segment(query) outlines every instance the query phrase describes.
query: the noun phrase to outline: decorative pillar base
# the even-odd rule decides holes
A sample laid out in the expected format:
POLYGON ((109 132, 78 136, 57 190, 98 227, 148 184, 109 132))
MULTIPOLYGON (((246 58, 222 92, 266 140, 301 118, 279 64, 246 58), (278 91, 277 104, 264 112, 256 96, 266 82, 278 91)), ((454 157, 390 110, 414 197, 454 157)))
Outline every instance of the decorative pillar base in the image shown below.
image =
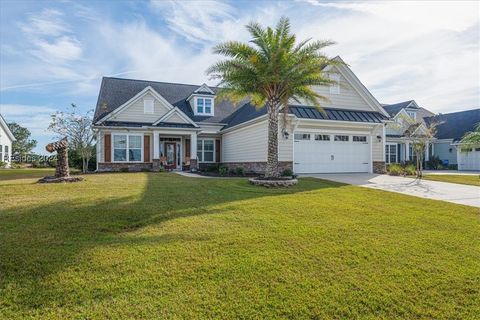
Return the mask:
POLYGON ((384 161, 373 161, 373 172, 376 173, 382 174, 386 173, 386 166, 384 161))
POLYGON ((197 171, 198 168, 197 159, 190 159, 190 171, 194 172, 197 171))
POLYGON ((152 168, 153 171, 159 171, 161 167, 161 163, 160 159, 153 159, 152 168))

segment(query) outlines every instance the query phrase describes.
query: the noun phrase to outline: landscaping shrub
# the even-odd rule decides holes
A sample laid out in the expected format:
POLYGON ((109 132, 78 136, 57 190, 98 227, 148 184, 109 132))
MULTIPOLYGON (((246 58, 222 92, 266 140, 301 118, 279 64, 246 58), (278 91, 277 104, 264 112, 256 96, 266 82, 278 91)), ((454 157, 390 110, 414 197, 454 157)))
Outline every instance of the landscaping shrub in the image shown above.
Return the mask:
POLYGON ((449 169, 447 170, 458 170, 458 164, 449 164, 447 168, 449 169))
POLYGON ((389 164, 387 167, 387 172, 389 175, 396 176, 403 174, 404 171, 401 165, 400 164, 392 163, 394 164, 389 164))
POLYGON ((442 164, 442 160, 437 156, 432 156, 426 163, 426 167, 429 169, 437 170, 441 169, 442 164))
POLYGON ((0 168, 5 168, 7 164, 6 162, 2 161, 0 161, 0 168))
POLYGON ((125 168, 120 168, 120 170, 118 171, 123 172, 129 172, 129 168, 127 167, 123 167, 125 168))
POLYGON ((148 168, 142 168, 141 171, 144 172, 151 172, 152 170, 148 168))
POLYGON ((227 174, 228 170, 228 168, 224 166, 219 166, 218 168, 218 172, 220 176, 225 176, 227 174))
POLYGON ((209 172, 215 172, 219 171, 219 164, 210 164, 206 167, 206 171, 209 172))
POLYGON ((238 176, 245 176, 245 169, 242 167, 237 167, 235 170, 235 174, 238 176))
POLYGON ((290 169, 286 169, 280 174, 283 176, 293 176, 293 171, 290 169))
POLYGON ((406 175, 416 175, 416 166, 412 164, 409 164, 405 166, 403 170, 406 175))

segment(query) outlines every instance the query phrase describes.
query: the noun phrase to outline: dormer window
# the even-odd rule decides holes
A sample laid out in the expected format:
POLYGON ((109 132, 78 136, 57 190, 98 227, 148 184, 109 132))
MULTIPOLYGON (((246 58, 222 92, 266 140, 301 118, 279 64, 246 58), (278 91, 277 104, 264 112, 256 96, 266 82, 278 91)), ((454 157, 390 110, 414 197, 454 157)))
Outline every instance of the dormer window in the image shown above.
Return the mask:
POLYGON ((213 115, 213 100, 212 98, 200 97, 195 97, 195 114, 198 115, 213 115))

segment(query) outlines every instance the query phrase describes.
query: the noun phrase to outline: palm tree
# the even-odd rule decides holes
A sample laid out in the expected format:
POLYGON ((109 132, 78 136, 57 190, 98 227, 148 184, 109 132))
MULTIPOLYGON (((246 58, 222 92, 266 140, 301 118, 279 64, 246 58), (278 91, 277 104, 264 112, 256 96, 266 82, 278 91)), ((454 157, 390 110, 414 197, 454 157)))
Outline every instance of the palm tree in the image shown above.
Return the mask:
POLYGON ((206 72, 214 79, 220 79, 220 86, 224 88, 219 92, 219 98, 227 98, 234 102, 238 102, 248 98, 252 104, 258 108, 267 108, 268 120, 268 140, 267 163, 264 177, 278 177, 278 116, 281 111, 285 116, 285 120, 288 113, 288 104, 291 99, 299 103, 306 103, 321 109, 319 100, 328 100, 314 91, 310 86, 317 85, 331 85, 332 83, 327 74, 323 71, 326 66, 339 63, 321 53, 322 49, 334 43, 330 41, 312 41, 308 39, 297 43, 295 35, 290 32, 290 24, 288 18, 282 17, 275 28, 265 28, 255 21, 245 26, 253 39, 246 43, 235 41, 230 41, 219 44, 214 49, 214 53, 222 55, 228 58, 212 65, 206 72))
POLYGON ((463 146, 470 147, 479 147, 480 145, 480 123, 477 123, 474 128, 474 131, 466 133, 460 142, 463 146))

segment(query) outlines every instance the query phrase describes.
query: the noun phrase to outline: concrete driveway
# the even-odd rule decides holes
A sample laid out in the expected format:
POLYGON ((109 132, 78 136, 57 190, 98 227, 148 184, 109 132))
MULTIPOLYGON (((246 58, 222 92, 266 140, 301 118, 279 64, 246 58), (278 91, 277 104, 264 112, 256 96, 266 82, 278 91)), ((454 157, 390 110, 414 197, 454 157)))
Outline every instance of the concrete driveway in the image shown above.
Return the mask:
POLYGON ((424 180, 418 181, 411 178, 399 177, 386 175, 359 173, 351 174, 303 174, 302 177, 312 177, 365 187, 400 193, 423 198, 441 200, 454 203, 478 207, 480 207, 480 187, 442 182, 424 180))

